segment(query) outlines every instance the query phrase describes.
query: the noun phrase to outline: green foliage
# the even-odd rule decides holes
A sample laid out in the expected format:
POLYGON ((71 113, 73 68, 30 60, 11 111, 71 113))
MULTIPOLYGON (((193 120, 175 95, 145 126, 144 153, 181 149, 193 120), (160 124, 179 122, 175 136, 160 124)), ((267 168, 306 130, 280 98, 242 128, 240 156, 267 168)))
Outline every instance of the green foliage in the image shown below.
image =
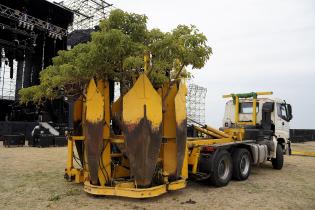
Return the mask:
POLYGON ((92 37, 90 42, 76 45, 74 48, 68 51, 59 51, 57 56, 53 59, 53 65, 49 66, 40 73, 40 85, 27 88, 20 90, 21 99, 21 103, 26 103, 30 101, 37 103, 41 103, 45 99, 53 99, 59 96, 61 89, 67 95, 81 93, 90 78, 103 79, 110 79, 121 83, 121 94, 125 93, 143 69, 143 56, 145 52, 150 52, 152 58, 148 73, 150 79, 155 87, 160 87, 164 82, 176 77, 190 77, 191 75, 186 71, 186 67, 190 65, 192 69, 199 69, 203 67, 212 53, 211 49, 207 44, 207 38, 194 26, 190 26, 180 25, 170 32, 165 33, 157 29, 147 30, 147 16, 133 13, 128 13, 118 9, 111 11, 109 17, 100 22, 100 30, 92 33, 92 37))
POLYGON ((21 95, 20 100, 21 103, 27 103, 31 101, 36 102, 34 103, 39 103, 41 102, 42 94, 41 90, 41 86, 37 85, 27 88, 25 88, 20 90, 19 93, 21 95))

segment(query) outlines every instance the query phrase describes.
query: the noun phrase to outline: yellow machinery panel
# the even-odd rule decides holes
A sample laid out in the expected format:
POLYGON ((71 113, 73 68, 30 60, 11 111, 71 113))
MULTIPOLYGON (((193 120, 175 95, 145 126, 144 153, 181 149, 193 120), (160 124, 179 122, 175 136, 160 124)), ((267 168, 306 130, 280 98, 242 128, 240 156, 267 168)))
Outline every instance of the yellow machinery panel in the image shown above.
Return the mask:
POLYGON ((73 120, 74 134, 77 135, 81 135, 81 128, 80 124, 82 123, 83 100, 83 97, 81 96, 74 102, 73 111, 73 120))
POLYGON ((161 154, 161 158, 163 161, 163 170, 165 174, 165 175, 172 176, 176 176, 177 162, 177 149, 176 140, 175 138, 173 139, 167 139, 167 142, 163 143, 162 146, 161 154))
POLYGON ((105 186, 105 184, 110 182, 111 176, 111 148, 109 140, 110 136, 110 105, 109 86, 109 82, 107 81, 99 80, 97 83, 97 89, 99 90, 103 97, 104 103, 104 109, 103 107, 105 118, 104 116, 103 135, 103 142, 102 151, 100 159, 98 171, 98 175, 99 181, 101 186, 105 186))
POLYGON ((159 90, 160 94, 164 101, 163 102, 164 105, 163 110, 163 137, 166 138, 176 138, 176 128, 175 109, 175 97, 178 91, 177 84, 173 85, 170 88, 168 84, 164 84, 166 85, 163 85, 162 89, 159 90), (168 91, 169 88, 169 92, 168 91))
POLYGON ((240 141, 244 140, 245 134, 245 129, 243 128, 226 128, 225 127, 224 132, 228 134, 234 139, 240 141))
POLYGON ((175 109, 176 129, 176 134, 177 154, 177 165, 176 174, 179 178, 182 172, 183 164, 185 157, 186 150, 187 130, 187 122, 186 105, 186 101, 187 89, 186 85, 182 82, 180 82, 179 87, 177 94, 175 98, 175 109))
POLYGON ((98 173, 100 158, 103 147, 103 136, 104 114, 104 98, 102 94, 98 89, 93 78, 89 83, 87 90, 86 101, 86 110, 85 135, 85 148, 90 178, 93 184, 97 184, 99 180, 98 177, 98 173))
POLYGON ((137 186, 144 187, 151 185, 152 180, 159 156, 162 139, 162 100, 160 96, 154 88, 145 74, 141 74, 133 86, 123 98, 123 132, 125 139, 125 146, 130 164, 131 175, 135 180, 137 186))
POLYGON ((164 107, 163 110, 163 125, 162 134, 164 139, 167 139, 163 142, 161 150, 161 158, 163 161, 163 173, 170 176, 176 176, 177 162, 177 155, 176 134, 176 130, 175 107, 175 98, 178 89, 176 84, 169 87, 168 83, 158 90, 163 100, 164 107))
POLYGON ((103 97, 104 103, 104 113, 105 117, 104 118, 105 122, 103 130, 103 139, 109 139, 110 135, 110 101, 109 86, 109 82, 107 81, 99 80, 97 83, 97 89, 99 90, 103 97))
POLYGON ((104 144, 100 158, 99 166, 98 171, 98 175, 99 181, 101 186, 105 186, 105 184, 110 182, 111 178, 111 158, 110 153, 111 155, 111 150, 109 140, 104 140, 104 144))
POLYGON ((161 98, 152 85, 150 81, 145 74, 141 74, 137 80, 134 85, 127 93, 123 98, 123 119, 124 123, 129 124, 135 124, 140 122, 144 118, 149 119, 152 125, 152 129, 158 130, 160 128, 162 120, 162 102, 161 98))
POLYGON ((97 87, 95 82, 93 78, 92 80, 90 80, 87 90, 86 101, 86 121, 93 123, 96 123, 100 122, 104 120, 104 110, 103 112, 104 106, 104 99, 102 95, 102 94, 97 87))
POLYGON ((121 115, 122 110, 121 97, 120 97, 112 104, 111 109, 112 118, 113 117, 117 117, 121 115))

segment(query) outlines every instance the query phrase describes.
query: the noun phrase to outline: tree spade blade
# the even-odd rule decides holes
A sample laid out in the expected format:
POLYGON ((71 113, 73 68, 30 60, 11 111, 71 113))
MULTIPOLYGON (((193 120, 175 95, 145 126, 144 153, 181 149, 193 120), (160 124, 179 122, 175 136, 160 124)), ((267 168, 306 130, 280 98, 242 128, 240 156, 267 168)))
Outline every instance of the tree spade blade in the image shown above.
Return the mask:
POLYGON ((186 105, 186 101, 187 89, 186 85, 182 82, 181 82, 176 96, 175 99, 175 107, 176 127, 176 134, 177 154, 177 167, 176 174, 178 178, 181 174, 182 168, 185 155, 186 146, 187 134, 187 122, 186 105))
POLYGON ((85 133, 85 141, 88 166, 91 182, 94 185, 98 184, 98 171, 100 158, 102 150, 103 138, 104 113, 104 99, 102 95, 98 89, 93 78, 89 83, 87 90, 86 101, 86 110, 85 133))
POLYGON ((145 187, 151 184, 157 161, 159 156, 162 138, 161 132, 162 122, 162 100, 160 96, 153 87, 151 83, 145 74, 141 74, 133 86, 123 98, 123 130, 125 138, 125 144, 127 153, 130 163, 131 176, 133 176, 138 187, 145 187))

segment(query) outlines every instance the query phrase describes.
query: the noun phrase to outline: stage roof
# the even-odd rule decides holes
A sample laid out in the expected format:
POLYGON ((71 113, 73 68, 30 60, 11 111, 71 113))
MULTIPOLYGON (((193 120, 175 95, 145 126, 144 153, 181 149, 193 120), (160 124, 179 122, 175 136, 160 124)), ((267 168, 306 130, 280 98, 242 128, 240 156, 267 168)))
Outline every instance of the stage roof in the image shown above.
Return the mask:
POLYGON ((51 23, 62 28, 67 29, 70 24, 72 24, 73 20, 73 14, 71 11, 64 8, 56 4, 43 0, 1 0, 0 4, 4 5, 13 9, 15 9, 28 14, 29 15, 37 18, 51 23), (51 18, 49 19, 51 20, 47 20, 47 17, 51 18))

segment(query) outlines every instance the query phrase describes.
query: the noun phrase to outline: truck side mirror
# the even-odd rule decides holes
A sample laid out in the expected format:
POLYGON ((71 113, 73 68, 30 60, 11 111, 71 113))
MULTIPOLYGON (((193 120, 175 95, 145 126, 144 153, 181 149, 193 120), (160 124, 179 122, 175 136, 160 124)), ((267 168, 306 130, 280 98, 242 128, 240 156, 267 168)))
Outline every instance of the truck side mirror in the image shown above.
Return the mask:
POLYGON ((292 108, 290 104, 287 104, 288 116, 288 121, 292 120, 293 117, 292 112, 292 108))

